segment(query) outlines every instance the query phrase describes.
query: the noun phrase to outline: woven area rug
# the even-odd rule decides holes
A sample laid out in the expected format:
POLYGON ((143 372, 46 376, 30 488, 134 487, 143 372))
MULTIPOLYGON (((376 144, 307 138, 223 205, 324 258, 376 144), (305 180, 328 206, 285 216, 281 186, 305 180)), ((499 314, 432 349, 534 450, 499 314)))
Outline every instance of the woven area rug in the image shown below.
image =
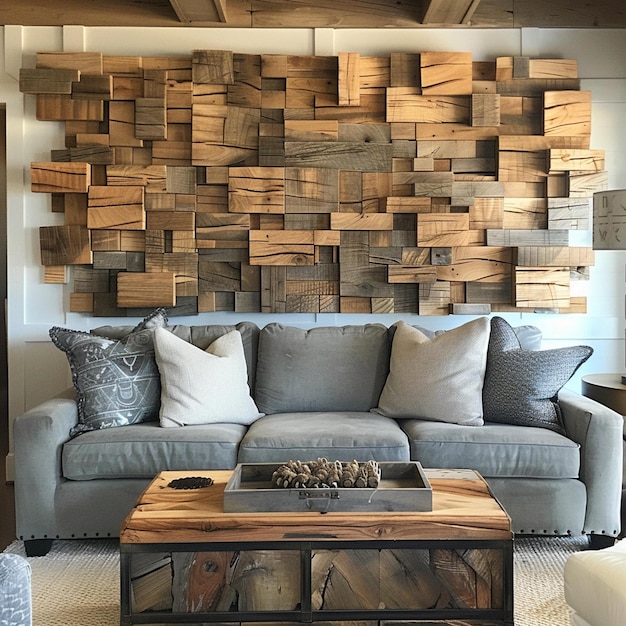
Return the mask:
MULTIPOLYGON (((56 540, 48 556, 28 558, 32 568, 33 626, 119 626, 119 561, 116 540, 83 540, 66 541, 56 540)), ((563 597, 563 568, 568 555, 586 548, 586 540, 582 538, 522 538, 515 541, 514 573, 515 579, 514 601, 516 626, 570 626, 569 612, 563 597)), ((23 543, 15 541, 6 551, 24 555, 23 543)))

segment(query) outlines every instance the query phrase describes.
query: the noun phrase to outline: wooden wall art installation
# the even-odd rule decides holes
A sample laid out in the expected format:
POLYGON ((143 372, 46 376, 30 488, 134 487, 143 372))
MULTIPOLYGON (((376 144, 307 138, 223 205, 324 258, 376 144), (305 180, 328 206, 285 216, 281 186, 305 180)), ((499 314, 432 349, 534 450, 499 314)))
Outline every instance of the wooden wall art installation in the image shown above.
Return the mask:
POLYGON ((37 120, 64 121, 66 149, 52 150, 50 162, 31 163, 32 191, 51 194, 51 211, 64 213, 63 224, 40 228, 41 257, 46 283, 71 283, 70 310, 100 316, 136 316, 155 306, 167 306, 173 316, 202 312, 482 314, 511 311, 586 312, 586 301, 570 282, 585 279, 594 260, 592 248, 569 246, 569 230, 590 229, 592 194, 608 187, 603 151, 590 149, 591 93, 580 90, 576 60, 503 57, 476 63, 469 53, 394 53, 380 58, 347 52, 332 56, 253 55, 217 50, 195 50, 187 58, 107 56, 99 53, 37 53, 36 68, 20 70, 20 90, 36 96, 37 120))

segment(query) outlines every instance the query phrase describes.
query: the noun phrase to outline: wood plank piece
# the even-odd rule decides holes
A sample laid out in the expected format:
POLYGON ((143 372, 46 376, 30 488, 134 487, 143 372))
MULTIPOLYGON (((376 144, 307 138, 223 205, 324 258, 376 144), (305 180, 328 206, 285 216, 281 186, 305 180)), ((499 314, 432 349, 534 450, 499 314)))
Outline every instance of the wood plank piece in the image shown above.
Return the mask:
POLYGON ((323 515, 316 513, 223 513, 223 492, 231 471, 214 470, 203 472, 197 470, 184 472, 162 471, 143 493, 135 507, 123 523, 120 534, 121 544, 238 541, 280 541, 289 539, 289 533, 296 533, 299 539, 331 540, 430 539, 511 539, 512 535, 509 517, 490 494, 487 484, 472 470, 424 470, 433 488, 433 511, 417 513, 330 513, 323 515), (191 490, 168 489, 167 484, 174 478, 199 475, 212 477, 216 484, 207 489, 191 490))

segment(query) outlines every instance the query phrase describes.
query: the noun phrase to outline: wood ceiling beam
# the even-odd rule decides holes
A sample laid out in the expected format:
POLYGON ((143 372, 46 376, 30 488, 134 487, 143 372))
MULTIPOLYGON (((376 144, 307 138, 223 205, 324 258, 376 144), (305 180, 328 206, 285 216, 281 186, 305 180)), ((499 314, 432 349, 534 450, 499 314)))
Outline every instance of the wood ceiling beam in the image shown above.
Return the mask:
POLYGON ((422 22, 424 24, 465 24, 469 22, 480 1, 481 0, 425 0, 424 5, 424 16, 422 22))
POLYGON ((227 23, 226 6, 226 0, 169 0, 179 20, 184 23, 207 22, 218 22, 227 23))

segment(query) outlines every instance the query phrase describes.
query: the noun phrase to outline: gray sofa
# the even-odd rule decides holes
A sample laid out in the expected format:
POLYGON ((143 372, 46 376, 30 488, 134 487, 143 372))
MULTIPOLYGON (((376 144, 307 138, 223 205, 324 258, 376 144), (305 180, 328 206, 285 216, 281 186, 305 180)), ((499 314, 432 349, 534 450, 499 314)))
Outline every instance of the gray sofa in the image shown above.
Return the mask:
MULTIPOLYGON (((14 425, 16 517, 18 538, 24 540, 28 554, 46 554, 54 538, 118 537, 121 522, 154 474, 166 469, 233 469, 237 463, 276 462, 324 457, 334 460, 420 461, 424 467, 478 469, 510 515, 516 534, 565 535, 587 534, 601 546, 620 532, 620 503, 622 476, 622 416, 598 403, 574 392, 562 390, 555 405, 563 430, 507 423, 507 419, 469 426, 461 420, 433 420, 410 416, 395 418, 375 411, 389 377, 395 328, 372 324, 304 330, 272 323, 261 329, 248 321, 232 326, 167 326, 174 335, 204 350, 217 338, 236 328, 243 340, 249 388, 262 416, 248 425, 229 422, 163 428, 158 420, 88 431, 70 438, 79 421, 74 389, 45 402, 17 418, 14 425)), ((536 348, 541 334, 530 326, 515 330, 523 348, 536 348)), ((131 327, 104 327, 91 332, 117 339, 127 336, 131 327)), ((455 393, 450 388, 431 391, 444 402, 455 393)), ((434 343, 434 334, 424 331, 434 343)))

